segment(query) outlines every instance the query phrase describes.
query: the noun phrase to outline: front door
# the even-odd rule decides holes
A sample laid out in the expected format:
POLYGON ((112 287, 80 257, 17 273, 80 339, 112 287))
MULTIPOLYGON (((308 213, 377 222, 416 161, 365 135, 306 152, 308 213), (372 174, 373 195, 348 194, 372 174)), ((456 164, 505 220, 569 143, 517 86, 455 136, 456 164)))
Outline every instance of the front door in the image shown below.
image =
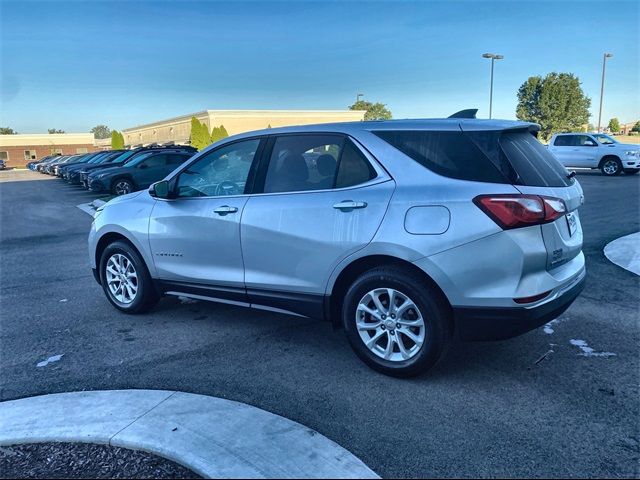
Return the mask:
POLYGON ((261 139, 251 139, 224 145, 209 152, 184 168, 175 179, 175 198, 166 200, 160 199, 156 202, 149 224, 149 236, 151 249, 159 278, 178 285, 184 292, 189 285, 212 289, 210 296, 244 301, 244 271, 240 240, 240 220, 248 198, 245 191, 250 170, 260 143, 261 139))

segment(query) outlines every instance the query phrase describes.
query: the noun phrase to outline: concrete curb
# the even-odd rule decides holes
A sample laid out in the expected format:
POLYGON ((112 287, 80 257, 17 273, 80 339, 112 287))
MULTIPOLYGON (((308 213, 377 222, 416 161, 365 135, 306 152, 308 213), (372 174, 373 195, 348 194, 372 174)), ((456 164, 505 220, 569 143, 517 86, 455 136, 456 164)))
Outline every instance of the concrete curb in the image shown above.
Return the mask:
POLYGON ((640 276, 640 232, 639 232, 615 239, 604 247, 604 255, 613 263, 640 276))
POLYGON ((248 405, 219 398, 172 391, 144 390, 115 390, 53 394, 10 401, 0 403, 0 417, 2 421, 0 432, 0 445, 47 442, 79 442, 105 444, 147 451, 177 462, 206 478, 380 478, 354 455, 320 434, 302 425, 282 417, 248 405))

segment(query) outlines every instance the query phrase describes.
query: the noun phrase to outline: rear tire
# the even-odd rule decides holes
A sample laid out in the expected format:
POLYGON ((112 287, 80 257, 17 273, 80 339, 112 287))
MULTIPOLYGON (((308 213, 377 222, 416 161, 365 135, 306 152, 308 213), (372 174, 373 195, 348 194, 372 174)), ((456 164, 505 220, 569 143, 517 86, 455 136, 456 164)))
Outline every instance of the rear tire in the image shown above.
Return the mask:
POLYGON ((366 272, 356 279, 347 292, 342 306, 342 319, 347 337, 356 354, 371 368, 386 375, 398 377, 409 377, 424 373, 436 364, 446 350, 452 335, 450 311, 446 302, 438 292, 422 278, 413 272, 395 266, 381 266, 366 272))
POLYGON ((638 173, 639 171, 640 173, 640 169, 624 169, 624 173, 628 175, 633 175, 638 173))
POLYGON ((620 161, 617 157, 605 157, 602 161, 600 169, 602 173, 606 176, 615 176, 619 175, 622 171, 622 165, 620 161))
POLYGON ((99 270, 102 288, 107 298, 114 307, 126 313, 132 314, 143 313, 154 307, 159 300, 160 296, 155 286, 144 261, 139 254, 129 243, 122 241, 117 241, 108 245, 104 250, 101 256, 99 270))

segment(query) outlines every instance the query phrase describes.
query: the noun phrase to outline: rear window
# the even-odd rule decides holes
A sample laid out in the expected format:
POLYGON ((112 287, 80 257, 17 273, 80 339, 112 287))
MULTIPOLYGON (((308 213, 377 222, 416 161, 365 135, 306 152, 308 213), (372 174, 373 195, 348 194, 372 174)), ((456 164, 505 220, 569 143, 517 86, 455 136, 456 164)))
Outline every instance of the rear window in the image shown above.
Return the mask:
POLYGON ((448 131, 444 132, 430 131, 376 131, 375 134, 420 164, 438 174, 452 178, 472 181, 548 187, 562 187, 570 185, 571 181, 567 176, 567 172, 547 149, 529 131, 476 131, 466 132, 448 131))

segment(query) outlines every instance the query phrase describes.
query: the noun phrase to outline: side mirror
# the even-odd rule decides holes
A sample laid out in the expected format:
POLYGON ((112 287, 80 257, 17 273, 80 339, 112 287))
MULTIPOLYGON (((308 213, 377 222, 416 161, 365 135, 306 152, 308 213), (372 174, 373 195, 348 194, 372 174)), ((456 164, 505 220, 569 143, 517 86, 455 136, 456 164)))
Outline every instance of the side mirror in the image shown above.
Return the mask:
POLYGON ((169 181, 164 180, 155 183, 151 185, 149 189, 149 193, 152 197, 166 199, 170 198, 170 186, 169 181))

